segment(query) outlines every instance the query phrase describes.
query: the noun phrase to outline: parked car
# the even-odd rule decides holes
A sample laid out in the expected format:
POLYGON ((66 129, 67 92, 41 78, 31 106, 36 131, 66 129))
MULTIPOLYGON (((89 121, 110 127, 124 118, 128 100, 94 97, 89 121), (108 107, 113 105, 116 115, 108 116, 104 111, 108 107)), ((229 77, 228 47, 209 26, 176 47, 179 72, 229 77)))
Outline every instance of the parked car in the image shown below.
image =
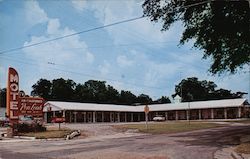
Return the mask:
POLYGON ((0 117, 0 127, 4 127, 9 126, 9 119, 6 117, 0 117))
POLYGON ((19 120, 18 123, 21 124, 34 125, 35 123, 35 121, 32 116, 19 116, 19 120))
POLYGON ((165 117, 158 115, 159 116, 155 116, 153 119, 153 121, 165 121, 167 119, 165 117))

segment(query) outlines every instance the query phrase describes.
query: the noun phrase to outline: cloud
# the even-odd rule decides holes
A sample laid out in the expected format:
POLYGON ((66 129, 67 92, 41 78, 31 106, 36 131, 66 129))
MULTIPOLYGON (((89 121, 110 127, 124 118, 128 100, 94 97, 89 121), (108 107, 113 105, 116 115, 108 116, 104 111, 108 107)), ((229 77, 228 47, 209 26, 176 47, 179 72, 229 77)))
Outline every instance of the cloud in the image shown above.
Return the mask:
MULTIPOLYGON (((147 19, 148 18, 144 18, 137 20, 117 25, 113 27, 106 28, 107 32, 114 38, 114 43, 118 44, 121 43, 125 43, 129 41, 133 42, 140 41, 146 42, 169 41, 178 40, 181 35, 179 31, 183 28, 181 26, 179 23, 174 27, 172 27, 169 31, 165 32, 161 32, 161 24, 156 24, 147 19)), ((113 1, 110 4, 109 1, 92 1, 88 3, 88 8, 93 10, 96 18, 104 25, 110 24, 116 22, 133 18, 142 16, 143 12, 141 5, 143 1, 113 1)))
POLYGON ((83 11, 86 6, 86 1, 84 0, 72 0, 71 3, 72 1, 72 5, 76 10, 81 12, 82 11, 83 11))
POLYGON ((104 61, 103 64, 99 65, 98 68, 100 72, 101 76, 105 76, 109 74, 111 69, 111 67, 110 63, 109 63, 106 61, 104 61))
POLYGON ((134 61, 128 59, 127 56, 123 55, 119 55, 121 56, 118 56, 116 62, 117 60, 117 64, 121 67, 125 67, 132 66, 134 63, 134 61))
MULTIPOLYGON (((80 40, 79 34, 74 36, 70 37, 53 41, 48 43, 41 44, 34 47, 24 48, 23 50, 27 57, 31 57, 45 62, 42 65, 41 63, 39 68, 45 71, 47 69, 43 69, 43 66, 48 64, 46 62, 50 62, 56 64, 57 64, 61 67, 76 69, 82 68, 87 66, 93 63, 95 58, 93 54, 89 51, 87 45, 84 41, 80 40)), ((30 41, 25 41, 24 46, 45 41, 59 37, 67 35, 76 33, 77 32, 67 27, 62 27, 59 19, 53 18, 48 18, 46 13, 41 9, 36 1, 32 1, 32 3, 36 4, 36 8, 37 12, 42 13, 45 18, 46 16, 47 24, 47 28, 45 33, 41 36, 32 36, 30 41)), ((37 18, 41 17, 39 14, 37 18)), ((35 18, 35 14, 34 16, 33 18, 35 18)))
POLYGON ((29 25, 35 25, 41 23, 47 22, 48 20, 47 14, 46 14, 44 10, 40 8, 39 3, 36 1, 33 0, 29 1, 25 1, 25 13, 27 21, 31 24, 29 25))

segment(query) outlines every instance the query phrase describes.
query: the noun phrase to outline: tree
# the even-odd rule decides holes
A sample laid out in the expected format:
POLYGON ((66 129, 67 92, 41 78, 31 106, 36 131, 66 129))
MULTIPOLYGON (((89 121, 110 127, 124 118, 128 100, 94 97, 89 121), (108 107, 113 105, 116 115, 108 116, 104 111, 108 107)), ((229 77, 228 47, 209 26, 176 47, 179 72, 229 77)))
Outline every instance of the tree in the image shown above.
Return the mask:
POLYGON ((162 97, 152 102, 154 104, 160 104, 171 103, 170 99, 168 97, 164 96, 162 96, 162 97))
POLYGON ((6 107, 6 88, 4 88, 0 90, 0 107, 6 107))
POLYGON ((185 28, 179 44, 183 44, 194 38, 194 47, 200 49, 204 50, 204 54, 203 58, 212 58, 213 62, 210 68, 210 70, 213 74, 225 72, 229 72, 234 73, 245 65, 250 63, 250 40, 249 36, 250 31, 249 22, 250 12, 249 3, 247 0, 239 1, 212 1, 208 2, 204 0, 195 0, 197 1, 185 0, 181 1, 177 0, 166 1, 160 0, 145 0, 142 6, 144 10, 144 16, 149 16, 150 20, 155 22, 162 21, 163 23, 162 30, 165 31, 169 29, 172 24, 178 21, 182 22, 185 28))
POLYGON ((52 84, 49 80, 43 79, 41 77, 41 79, 37 81, 37 83, 32 86, 33 91, 32 89, 31 94, 33 96, 39 96, 45 99, 45 100, 49 100, 51 97, 51 90, 52 84))
POLYGON ((54 79, 52 82, 51 94, 51 98, 52 100, 67 101, 72 101, 74 98, 73 99, 74 91, 76 84, 73 80, 67 79, 69 80, 65 80, 62 78, 58 78, 60 79, 54 79))
POLYGON ((243 95, 247 93, 241 92, 231 93, 231 90, 221 89, 216 90, 217 85, 214 82, 210 81, 202 80, 204 81, 199 81, 198 78, 194 77, 190 77, 192 78, 183 79, 179 84, 175 86, 175 94, 171 95, 174 97, 177 95, 178 95, 183 98, 182 99, 183 102, 192 101, 212 100, 225 99, 238 98, 242 98, 243 95))
POLYGON ((106 97, 107 103, 114 104, 118 104, 120 94, 119 93, 113 86, 108 85, 106 89, 107 89, 106 92, 106 97))
POLYGON ((137 98, 136 95, 135 95, 129 91, 126 91, 122 90, 120 94, 119 103, 120 104, 131 105, 135 103, 136 103, 137 98))
POLYGON ((148 95, 144 94, 140 94, 137 98, 137 103, 146 104, 151 104, 152 102, 152 100, 148 95))
POLYGON ((86 90, 86 95, 89 101, 92 102, 102 103, 106 101, 107 100, 105 96, 106 90, 106 82, 104 81, 90 80, 86 82, 85 81, 84 86, 86 90))

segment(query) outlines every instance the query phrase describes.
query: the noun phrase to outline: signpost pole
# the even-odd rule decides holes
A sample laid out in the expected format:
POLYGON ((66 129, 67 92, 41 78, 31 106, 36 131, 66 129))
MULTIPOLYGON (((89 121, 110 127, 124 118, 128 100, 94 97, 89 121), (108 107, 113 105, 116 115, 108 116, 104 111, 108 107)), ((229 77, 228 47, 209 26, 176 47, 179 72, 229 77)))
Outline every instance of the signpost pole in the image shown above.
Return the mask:
POLYGON ((146 127, 146 131, 148 131, 148 118, 149 108, 147 104, 144 108, 145 115, 146 127))

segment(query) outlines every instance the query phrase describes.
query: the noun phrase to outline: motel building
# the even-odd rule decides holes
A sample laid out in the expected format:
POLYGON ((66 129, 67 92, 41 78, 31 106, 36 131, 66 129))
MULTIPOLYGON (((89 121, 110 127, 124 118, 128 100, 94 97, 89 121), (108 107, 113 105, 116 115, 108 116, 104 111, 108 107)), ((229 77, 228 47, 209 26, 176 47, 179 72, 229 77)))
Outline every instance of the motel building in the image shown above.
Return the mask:
MULTIPOLYGON (((83 103, 69 102, 51 101, 46 102, 43 110, 45 122, 51 122, 53 117, 64 117, 66 123, 84 123, 107 122, 136 122, 145 121, 145 116, 144 109, 145 105, 135 106, 123 105, 105 104, 83 103)), ((149 121, 152 121, 154 116, 164 116, 168 120, 192 120, 215 119, 229 119, 250 118, 250 106, 246 99, 238 98, 240 99, 211 100, 209 101, 181 102, 177 99, 174 103, 164 104, 158 104, 148 105, 150 111, 148 115, 149 121)))

